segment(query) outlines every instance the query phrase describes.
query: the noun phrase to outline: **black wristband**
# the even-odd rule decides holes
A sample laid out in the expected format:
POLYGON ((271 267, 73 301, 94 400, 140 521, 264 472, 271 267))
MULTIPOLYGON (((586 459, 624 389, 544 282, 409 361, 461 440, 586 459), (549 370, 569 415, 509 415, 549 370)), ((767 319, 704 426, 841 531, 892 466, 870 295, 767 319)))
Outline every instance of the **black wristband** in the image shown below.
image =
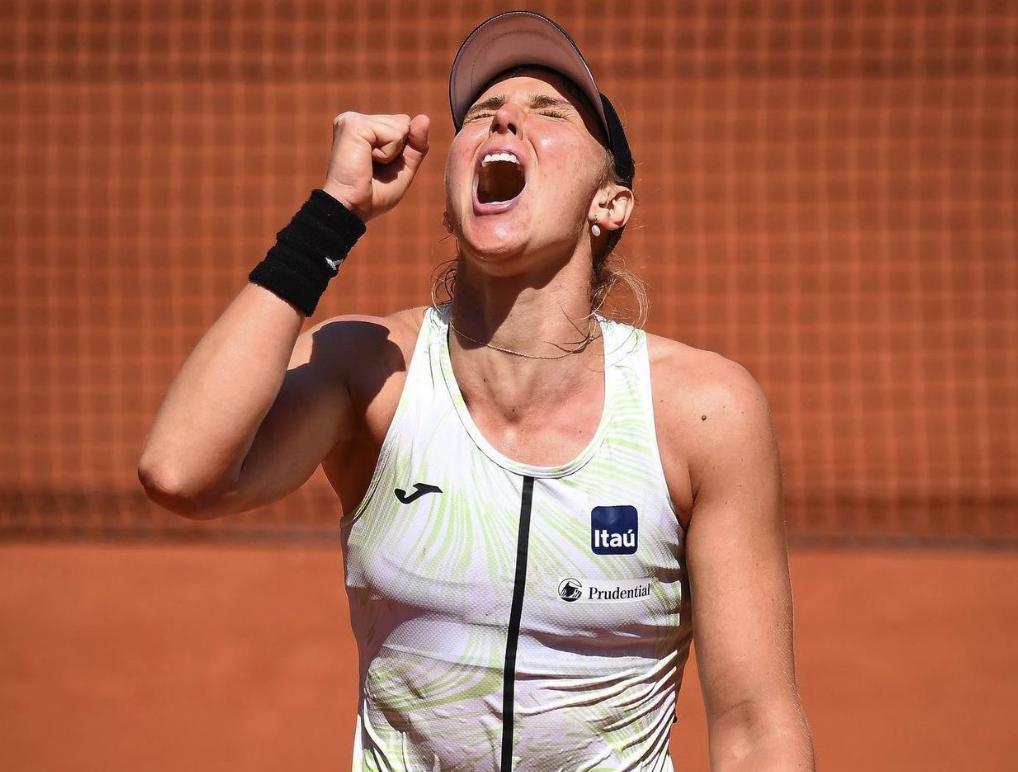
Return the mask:
POLYGON ((277 242, 249 275, 249 281, 263 287, 295 307, 307 316, 311 316, 327 286, 350 250, 367 229, 365 223, 333 197, 321 190, 314 190, 308 200, 294 216, 289 224, 277 234, 277 242))

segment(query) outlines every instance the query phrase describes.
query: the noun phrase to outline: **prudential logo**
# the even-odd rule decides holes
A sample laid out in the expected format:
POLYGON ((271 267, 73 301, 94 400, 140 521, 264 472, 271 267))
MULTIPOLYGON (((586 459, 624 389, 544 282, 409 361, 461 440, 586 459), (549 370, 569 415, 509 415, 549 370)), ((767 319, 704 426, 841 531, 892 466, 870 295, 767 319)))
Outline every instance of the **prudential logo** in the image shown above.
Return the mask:
POLYGON ((652 577, 636 579, 623 579, 585 578, 581 580, 570 577, 561 581, 558 586, 558 595, 563 601, 582 604, 593 603, 597 604, 642 601, 653 597, 653 589, 657 581, 652 577))
POLYGON ((600 555, 622 555, 635 554, 638 547, 638 513, 635 507, 627 505, 620 506, 601 506, 593 508, 591 512, 591 548, 594 553, 600 555))
POLYGON ((558 587, 558 594, 561 599, 569 602, 573 602, 579 599, 583 594, 583 589, 582 584, 577 580, 572 578, 568 578, 561 581, 558 587))

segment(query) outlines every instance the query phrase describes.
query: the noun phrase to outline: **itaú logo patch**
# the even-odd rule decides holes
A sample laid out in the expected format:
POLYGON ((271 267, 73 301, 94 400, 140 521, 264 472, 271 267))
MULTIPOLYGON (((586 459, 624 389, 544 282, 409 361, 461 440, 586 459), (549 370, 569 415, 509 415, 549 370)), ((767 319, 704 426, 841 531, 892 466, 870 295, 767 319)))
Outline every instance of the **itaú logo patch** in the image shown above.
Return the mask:
POLYGON ((605 603, 634 601, 650 597, 655 579, 649 578, 625 580, 587 579, 580 580, 570 577, 561 581, 558 586, 558 595, 562 600, 572 603, 605 603))
POLYGON ((594 553, 600 555, 623 555, 636 553, 638 546, 638 514, 635 507, 627 505, 620 506, 598 506, 591 510, 591 548, 594 553))

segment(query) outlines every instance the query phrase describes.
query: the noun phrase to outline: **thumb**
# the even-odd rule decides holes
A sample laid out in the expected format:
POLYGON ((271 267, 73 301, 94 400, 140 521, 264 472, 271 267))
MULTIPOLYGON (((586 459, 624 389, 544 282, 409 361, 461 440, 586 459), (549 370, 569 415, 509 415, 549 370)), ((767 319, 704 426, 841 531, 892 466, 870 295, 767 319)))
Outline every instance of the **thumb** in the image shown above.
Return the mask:
POLYGON ((403 151, 403 158, 406 168, 411 175, 415 175, 421 163, 429 150, 429 139, 430 119, 427 115, 418 114, 411 121, 408 133, 406 145, 403 151))

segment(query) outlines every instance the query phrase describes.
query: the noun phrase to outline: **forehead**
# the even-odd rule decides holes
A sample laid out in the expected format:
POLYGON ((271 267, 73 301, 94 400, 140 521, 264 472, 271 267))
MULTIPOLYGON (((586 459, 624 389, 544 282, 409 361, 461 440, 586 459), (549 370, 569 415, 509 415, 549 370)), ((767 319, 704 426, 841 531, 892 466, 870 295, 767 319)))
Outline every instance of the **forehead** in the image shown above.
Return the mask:
POLYGON ((501 95, 510 96, 522 95, 528 98, 536 96, 549 96, 565 99, 576 109, 589 133, 604 145, 605 139, 604 130, 595 110, 585 95, 568 79, 554 71, 538 66, 520 66, 502 73, 494 78, 475 98, 472 104, 476 104, 488 98, 501 95))

